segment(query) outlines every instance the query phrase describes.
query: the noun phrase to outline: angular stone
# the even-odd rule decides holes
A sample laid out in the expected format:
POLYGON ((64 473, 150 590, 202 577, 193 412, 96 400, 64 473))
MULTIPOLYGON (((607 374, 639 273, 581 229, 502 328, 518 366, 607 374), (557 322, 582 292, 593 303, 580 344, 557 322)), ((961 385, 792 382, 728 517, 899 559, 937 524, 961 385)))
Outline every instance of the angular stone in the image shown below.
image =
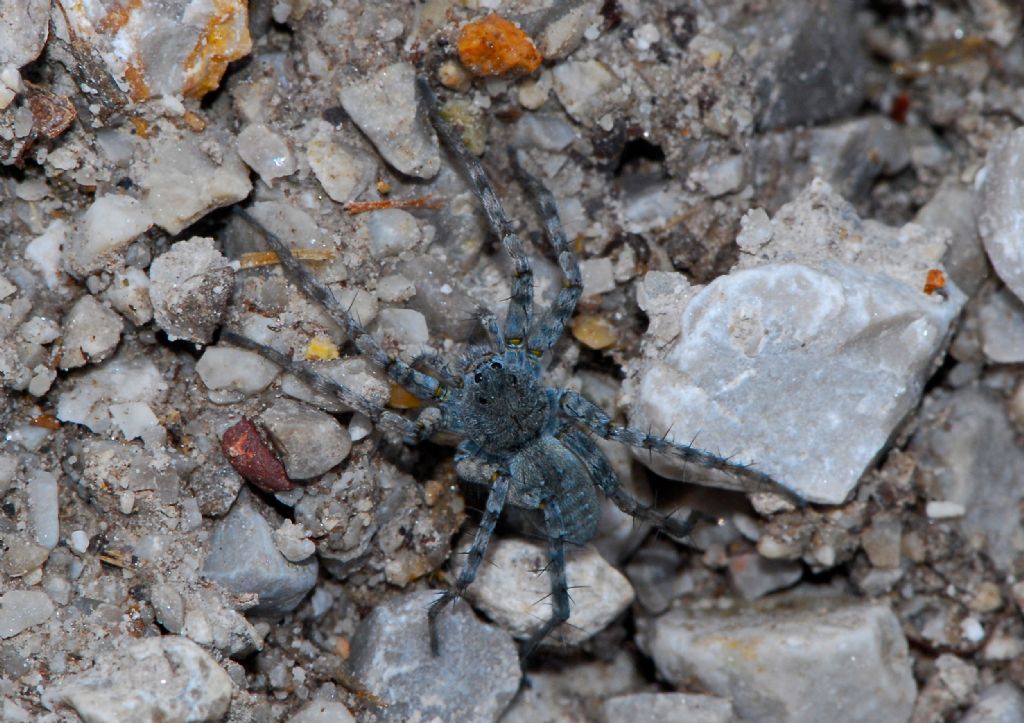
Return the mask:
POLYGON ((409 63, 396 63, 359 82, 347 84, 339 93, 342 106, 356 124, 368 137, 386 161, 398 171, 419 178, 433 178, 441 168, 438 141, 434 132, 419 115, 415 82, 415 69, 409 63))
POLYGON ((91 294, 85 294, 75 303, 62 321, 64 332, 60 365, 61 369, 68 369, 102 361, 112 353, 120 340, 123 323, 119 316, 99 302, 91 294))
POLYGON ((150 268, 150 298, 153 306, 155 322, 165 331, 171 340, 184 339, 200 343, 208 343, 220 322, 234 289, 234 272, 227 260, 214 246, 213 239, 195 237, 189 240, 176 242, 170 250, 155 259, 150 268))
POLYGON ((906 723, 914 703, 916 690, 908 648, 899 621, 887 605, 829 598, 808 599, 738 605, 731 609, 680 607, 650 622, 642 621, 638 639, 642 648, 652 656, 661 676, 676 686, 690 685, 693 680, 714 694, 731 700, 740 718, 768 723, 804 723, 870 721, 877 723, 906 723))
POLYGON ((55 607, 46 592, 22 590, 11 590, 0 596, 0 639, 10 638, 34 626, 44 622, 53 614, 55 607))
MULTIPOLYGON (((922 292, 929 268, 938 266, 946 245, 914 224, 897 230, 857 219, 854 211, 818 180, 792 203, 781 208, 769 225, 752 225, 754 215, 748 213, 738 243, 748 254, 733 271, 694 294, 692 289, 661 284, 666 299, 652 298, 653 286, 641 300, 652 319, 646 352, 655 357, 639 366, 629 421, 637 428, 671 432, 676 441, 696 440, 699 447, 741 463, 750 463, 813 502, 836 504, 847 498, 866 469, 877 459, 904 418, 914 408, 965 298, 951 283, 941 295, 922 292)), ((695 469, 682 461, 644 452, 636 457, 665 477, 692 480, 695 469)))
POLYGON ((122 640, 122 647, 108 650, 91 669, 72 677, 69 681, 43 692, 43 701, 49 707, 64 705, 71 707, 87 723, 130 723, 136 721, 162 721, 166 723, 181 723, 220 720, 226 713, 231 700, 232 684, 228 675, 212 656, 190 640, 175 635, 127 642, 122 640))
POLYGON ((689 723, 735 723, 737 719, 732 706, 728 700, 711 696, 679 693, 640 693, 609 698, 602 706, 603 723, 674 723, 679 720, 689 723))
MULTIPOLYGON (((488 616, 520 639, 530 638, 552 616, 550 575, 537 573, 548 566, 548 547, 541 543, 511 538, 492 539, 474 583, 466 591, 466 598, 488 616)), ((632 586, 626 578, 602 558, 593 546, 586 546, 567 555, 566 575, 572 598, 570 620, 550 634, 548 642, 555 644, 576 645, 602 630, 628 607, 634 597, 632 586)), ((464 561, 467 556, 456 554, 455 561, 464 561)), ((465 553, 469 542, 459 548, 465 553)))
POLYGON ((438 618, 440 656, 434 656, 430 650, 427 611, 437 596, 436 591, 426 591, 395 598, 377 607, 361 624, 352 642, 349 666, 352 676, 389 705, 379 711, 385 721, 433 720, 456 721, 496 721, 519 688, 520 670, 516 648, 508 633, 479 621, 464 605, 455 605, 438 618))
POLYGON ((1017 297, 1024 302, 1024 207, 1019 203, 1024 193, 1024 126, 995 139, 990 145, 985 165, 980 174, 982 180, 979 192, 981 209, 978 219, 978 229, 990 260, 995 271, 1017 297))
POLYGON ((289 478, 295 480, 309 479, 323 474, 343 461, 351 449, 351 439, 346 429, 332 416, 301 403, 287 399, 280 399, 259 417, 276 448, 280 453, 289 478))
POLYGON ((234 594, 257 593, 260 603, 250 609, 250 613, 271 618, 281 617, 295 608, 316 583, 318 566, 315 557, 300 563, 290 562, 282 556, 274 541, 273 529, 264 516, 254 505, 250 495, 243 493, 225 518, 219 521, 213 531, 203 569, 204 576, 217 582, 234 594))

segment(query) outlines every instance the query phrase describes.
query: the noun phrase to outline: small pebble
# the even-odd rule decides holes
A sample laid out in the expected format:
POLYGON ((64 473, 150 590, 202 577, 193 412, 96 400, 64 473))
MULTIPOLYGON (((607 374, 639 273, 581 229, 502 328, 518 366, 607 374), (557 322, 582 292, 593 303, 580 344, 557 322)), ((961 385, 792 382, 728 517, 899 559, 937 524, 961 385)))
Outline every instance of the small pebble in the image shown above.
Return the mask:
POLYGON ((296 169, 296 162, 286 142, 278 135, 262 124, 257 123, 245 127, 239 134, 237 140, 239 156, 251 168, 270 186, 275 179, 291 175, 296 169))
POLYGON ((34 626, 45 622, 53 613, 55 608, 50 598, 45 592, 24 590, 11 590, 0 596, 0 639, 10 638, 34 626))
POLYGON ((78 554, 83 554, 87 552, 90 541, 90 536, 83 530, 79 529, 72 532, 69 539, 71 549, 78 554))
POLYGON ((931 519, 949 519, 963 517, 966 511, 965 506, 959 503, 945 500, 932 500, 927 502, 926 507, 926 515, 931 519))
POLYGON ((213 239, 195 237, 175 243, 169 251, 154 259, 150 268, 150 296, 156 324, 163 329, 171 340, 184 339, 200 343, 208 343, 220 322, 234 289, 234 271, 226 258, 215 248, 213 239))

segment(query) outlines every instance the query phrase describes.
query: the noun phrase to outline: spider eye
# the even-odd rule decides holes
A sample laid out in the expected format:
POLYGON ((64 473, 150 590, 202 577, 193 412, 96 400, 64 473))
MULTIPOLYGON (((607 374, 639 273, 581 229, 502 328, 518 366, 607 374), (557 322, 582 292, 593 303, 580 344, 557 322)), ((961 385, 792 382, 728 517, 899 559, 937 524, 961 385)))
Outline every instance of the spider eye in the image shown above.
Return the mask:
POLYGON ((488 404, 488 400, 486 397, 482 396, 478 396, 477 398, 477 402, 482 405, 484 405, 488 404))
POLYGON ((502 368, 502 364, 500 362, 496 361, 492 361, 491 364, 491 368, 494 369, 500 369, 502 368))
POLYGON ((479 384, 483 381, 483 376, 478 372, 474 374, 474 381, 479 384))

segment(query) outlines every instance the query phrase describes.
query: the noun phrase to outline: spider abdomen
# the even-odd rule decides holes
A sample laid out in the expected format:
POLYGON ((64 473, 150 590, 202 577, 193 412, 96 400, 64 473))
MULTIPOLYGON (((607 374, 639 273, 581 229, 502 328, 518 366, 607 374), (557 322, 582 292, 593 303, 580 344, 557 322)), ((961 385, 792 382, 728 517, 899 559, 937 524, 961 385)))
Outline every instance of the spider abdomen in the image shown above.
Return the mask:
POLYGON ((529 509, 542 509, 553 502, 558 508, 566 541, 580 545, 589 542, 596 533, 601 512, 599 496, 594 483, 586 469, 571 451, 553 436, 543 435, 515 455, 509 463, 511 482, 509 492, 509 504, 529 509))

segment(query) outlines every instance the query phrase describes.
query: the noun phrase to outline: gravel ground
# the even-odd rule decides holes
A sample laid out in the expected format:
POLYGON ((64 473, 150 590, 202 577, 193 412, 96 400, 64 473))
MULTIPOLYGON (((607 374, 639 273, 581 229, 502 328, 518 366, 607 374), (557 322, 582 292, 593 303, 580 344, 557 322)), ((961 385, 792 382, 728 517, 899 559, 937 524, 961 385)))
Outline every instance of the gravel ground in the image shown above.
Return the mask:
POLYGON ((1024 721, 1024 280, 1024 38, 1018 2, 641 2, 637 0, 433 0, 379 3, 221 0, 72 4, 25 0, 0 6, 0 618, 0 719, 7 721, 893 721, 1024 721), (458 480, 448 437, 410 448, 358 410, 362 400, 412 417, 419 403, 353 350, 339 325, 287 280, 259 234, 230 208, 237 204, 284 241, 390 353, 457 360, 480 340, 480 310, 500 315, 510 294, 511 265, 417 103, 416 76, 426 76, 469 149, 480 157, 530 253, 538 302, 551 303, 563 281, 532 204, 511 173, 506 146, 552 190, 571 246, 581 261, 584 293, 565 335, 546 360, 546 384, 581 391, 617 421, 697 445, 773 476, 809 504, 665 458, 598 440, 626 490, 666 511, 698 508, 708 519, 681 545, 606 504, 595 540, 569 556, 572 616, 522 668, 516 648, 550 615, 545 548, 519 516, 508 515, 468 596, 440 618, 441 655, 431 654, 425 610, 458 572, 487 493, 458 480), (225 329, 265 344, 355 391, 359 398, 324 394, 259 355, 219 340, 225 329))

